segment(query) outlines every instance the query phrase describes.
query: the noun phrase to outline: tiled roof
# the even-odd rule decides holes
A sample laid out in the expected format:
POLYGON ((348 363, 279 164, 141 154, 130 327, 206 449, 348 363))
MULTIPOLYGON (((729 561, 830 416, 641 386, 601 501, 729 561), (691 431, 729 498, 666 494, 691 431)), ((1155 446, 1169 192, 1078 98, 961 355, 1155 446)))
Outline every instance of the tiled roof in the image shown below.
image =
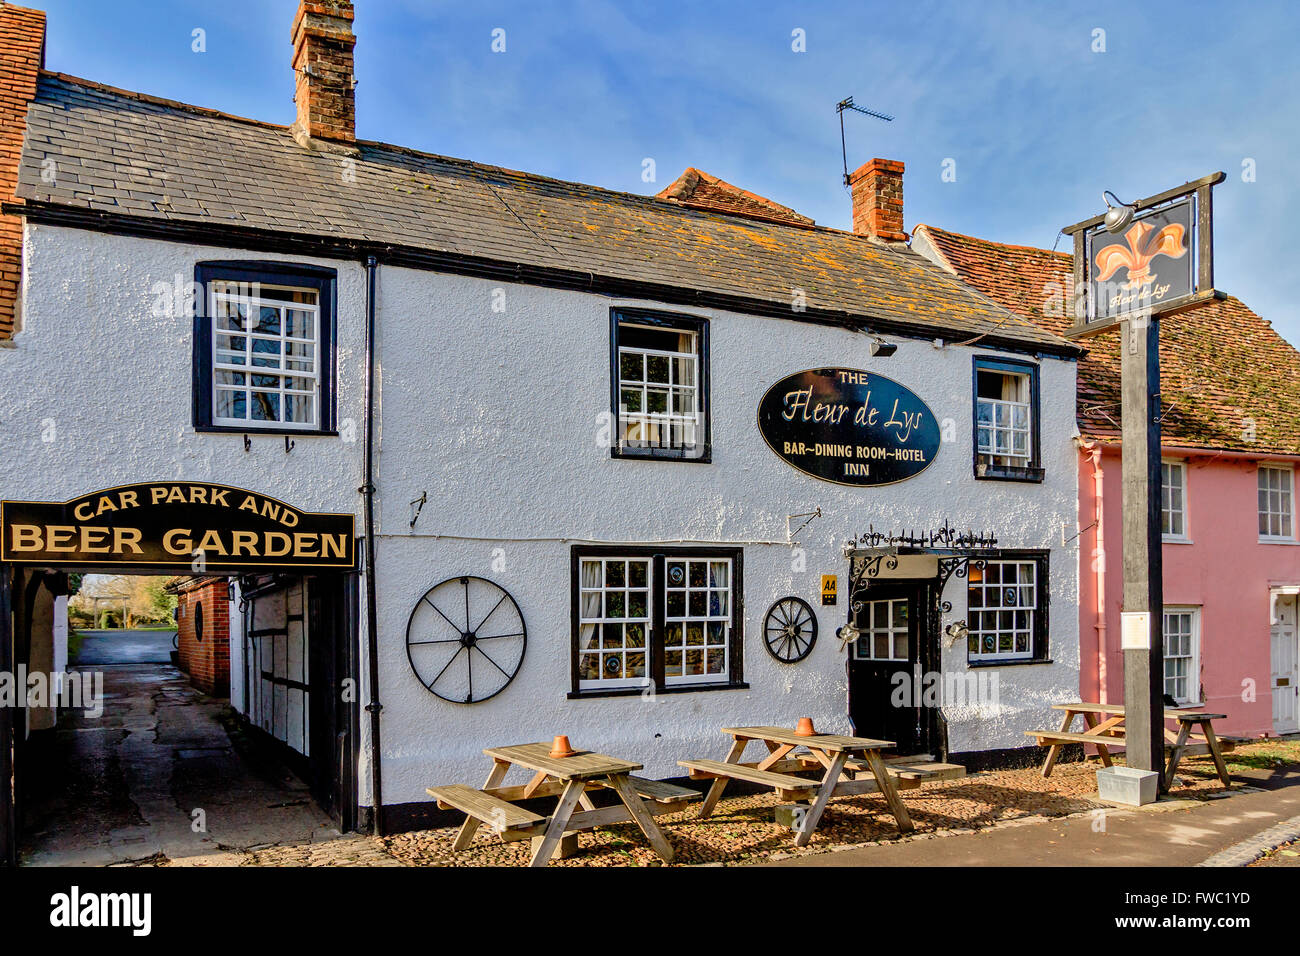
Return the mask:
MULTIPOLYGON (((1163 445, 1272 454, 1300 454, 1300 353, 1239 299, 1231 296, 1161 320, 1162 441, 1163 445)), ((953 273, 1003 305, 1057 334, 1073 323, 1064 312, 1072 290, 1072 254, 987 241, 920 224, 914 232, 913 246, 932 249, 936 259, 953 273)), ((1079 363, 1079 419, 1081 431, 1092 438, 1119 439, 1120 359, 1117 331, 1087 339, 1088 354, 1079 363)))
POLYGON ((745 216, 756 219, 796 225, 814 226, 814 220, 762 196, 750 192, 693 167, 688 167, 676 181, 657 194, 657 198, 678 202, 686 206, 745 216))
POLYGON ((1059 354, 1075 354, 1059 337, 1011 314, 906 247, 887 246, 847 232, 823 228, 800 228, 696 209, 658 198, 611 191, 370 142, 359 142, 356 158, 303 149, 286 129, 52 74, 44 74, 29 112, 18 194, 29 201, 190 226, 235 226, 300 236, 355 241, 608 278, 721 297, 730 296, 770 308, 789 308, 801 291, 807 311, 824 310, 854 319, 901 323, 921 334, 965 335, 996 329, 996 335, 1059 354), (56 162, 57 182, 43 182, 40 169, 47 158, 56 162))

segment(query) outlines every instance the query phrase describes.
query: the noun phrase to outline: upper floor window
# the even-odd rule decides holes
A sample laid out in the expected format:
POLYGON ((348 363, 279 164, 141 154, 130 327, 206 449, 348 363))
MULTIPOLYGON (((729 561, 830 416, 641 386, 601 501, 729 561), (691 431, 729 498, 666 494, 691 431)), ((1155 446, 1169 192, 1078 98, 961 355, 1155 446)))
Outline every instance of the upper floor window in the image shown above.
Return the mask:
POLYGON ((664 458, 701 461, 709 461, 708 370, 708 320, 685 316, 617 310, 611 312, 611 382, 612 412, 616 425, 612 450, 614 457, 664 458))
POLYGON ((205 299, 195 322, 195 360, 194 409, 195 427, 206 430, 331 432, 334 421, 334 270, 269 262, 201 263, 195 271, 205 299))
POLYGON ((1258 503, 1259 535, 1261 539, 1282 540, 1294 540, 1293 517, 1293 469, 1288 466, 1260 466, 1258 470, 1258 503))
POLYGON ((1045 553, 1031 552, 1018 556, 986 561, 982 568, 972 564, 967 573, 968 636, 968 661, 1045 660, 1047 655, 1047 559, 1045 553))
POLYGON ((1033 363, 978 357, 974 361, 975 471, 976 477, 1039 481, 1044 477, 1039 457, 1039 409, 1038 368, 1033 363))
POLYGON ((1186 463, 1179 461, 1163 461, 1161 467, 1161 510, 1162 534, 1164 538, 1174 540, 1187 540, 1186 493, 1186 463))

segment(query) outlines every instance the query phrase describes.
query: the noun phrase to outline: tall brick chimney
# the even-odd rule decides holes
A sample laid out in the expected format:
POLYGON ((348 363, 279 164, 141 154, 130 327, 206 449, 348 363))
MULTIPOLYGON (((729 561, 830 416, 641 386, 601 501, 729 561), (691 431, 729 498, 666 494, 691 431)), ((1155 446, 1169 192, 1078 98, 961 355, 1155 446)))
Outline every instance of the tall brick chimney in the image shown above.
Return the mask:
POLYGON ((353 7, 351 0, 301 0, 292 28, 293 58, 297 119, 293 127, 293 134, 300 144, 311 148, 351 152, 355 149, 354 56, 355 37, 352 31, 353 7))
MULTIPOLYGON (((28 105, 35 95, 39 71, 44 68, 45 16, 43 12, 0 2, 0 201, 14 202, 28 105)), ((18 291, 22 258, 22 222, 14 216, 0 216, 0 340, 11 339, 17 324, 18 291)))
POLYGON ((903 208, 903 183, 904 163, 875 157, 850 175, 853 215, 853 232, 877 240, 895 242, 907 241, 907 235, 904 231, 903 208))

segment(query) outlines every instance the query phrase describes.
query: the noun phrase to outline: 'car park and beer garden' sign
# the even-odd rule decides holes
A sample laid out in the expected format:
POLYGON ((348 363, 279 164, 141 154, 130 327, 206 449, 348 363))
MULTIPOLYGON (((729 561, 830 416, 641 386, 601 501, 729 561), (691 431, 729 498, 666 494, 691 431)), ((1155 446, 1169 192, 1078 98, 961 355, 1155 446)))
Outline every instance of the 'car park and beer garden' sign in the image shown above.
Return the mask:
POLYGON ((0 501, 0 562, 144 567, 194 573, 276 568, 350 570, 357 567, 353 516, 304 512, 271 497, 241 489, 205 482, 159 482, 128 485, 100 491, 64 503, 0 501))
POLYGON ((822 368, 794 373, 771 386, 760 402, 758 416, 760 434, 776 454, 793 467, 813 477, 845 485, 864 486, 887 485, 913 477, 930 466, 940 446, 940 425, 928 405, 910 390, 894 380, 870 372, 843 368, 822 368))

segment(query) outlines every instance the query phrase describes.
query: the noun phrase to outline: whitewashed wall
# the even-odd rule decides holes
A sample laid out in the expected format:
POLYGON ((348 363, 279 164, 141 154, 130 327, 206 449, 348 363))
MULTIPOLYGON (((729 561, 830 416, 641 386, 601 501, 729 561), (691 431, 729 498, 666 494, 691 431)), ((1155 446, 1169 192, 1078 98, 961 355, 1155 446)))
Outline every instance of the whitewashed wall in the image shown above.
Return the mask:
MULTIPOLYGON (((977 482, 971 476, 971 350, 900 339, 895 356, 873 359, 860 335, 791 321, 661 306, 710 318, 713 464, 613 461, 599 436, 609 396, 609 307, 645 303, 384 267, 379 281, 380 431, 378 518, 379 638, 386 804, 422 801, 430 783, 479 780, 486 770, 481 748, 568 733, 577 745, 604 749, 642 761, 652 776, 677 775, 677 758, 723 753, 722 725, 812 717, 827 730, 847 730, 845 664, 833 634, 846 609, 817 607, 822 635, 810 658, 797 665, 778 665, 761 646, 761 619, 774 599, 797 593, 816 606, 820 574, 835 572, 846 585, 845 540, 864 529, 933 528, 945 521, 994 533, 1004 548, 1051 548, 1051 662, 1002 669, 1000 709, 949 713, 952 751, 1023 746, 1023 732, 1049 718, 1049 705, 1078 693, 1077 551, 1061 547, 1061 526, 1075 523, 1074 364, 1047 358, 1041 370, 1044 484, 977 482), (683 540, 744 545, 745 690, 570 701, 569 547, 575 540, 645 544, 683 540), (956 438, 921 476, 888 487, 857 489, 821 482, 794 470, 768 450, 756 427, 757 402, 769 386, 791 372, 829 364, 868 369, 900 381, 955 424, 956 438), (492 701, 470 706, 446 703, 424 690, 409 668, 404 643, 408 614, 428 586, 461 573, 487 576, 512 592, 527 621, 530 645, 518 678, 492 701), (793 572, 785 516, 821 507, 823 515, 797 536, 806 553, 806 571, 793 572), (413 530, 409 503, 426 491, 430 500, 413 530), (504 289, 505 311, 492 311, 494 289, 504 289), (505 568, 492 567, 497 547, 505 568)), ((242 258, 232 250, 27 226, 23 330, 0 354, 0 497, 58 500, 124 482, 179 478, 222 482, 273 495, 304 509, 358 512, 361 441, 302 436, 288 456, 279 436, 256 437, 248 454, 239 435, 198 434, 191 429, 190 320, 155 314, 155 283, 190 282, 197 260, 242 258)), ((339 419, 360 425, 363 395, 364 271, 358 263, 302 260, 339 268, 339 419)), ((956 581, 947 590, 953 619, 965 617, 963 587, 956 581)), ((959 645, 944 653, 944 669, 965 670, 965 650, 959 645)), ((362 804, 368 801, 369 759, 362 747, 362 804)))
MULTIPOLYGON (((1009 667, 999 673, 1001 707, 949 712, 952 752, 1026 746, 1023 732, 1050 718, 1050 704, 1078 695, 1077 560, 1075 548, 1061 549, 1062 524, 1075 524, 1074 364, 1049 358, 1041 364, 1044 484, 974 481, 971 472, 971 350, 902 339, 894 357, 870 358, 862 335, 790 321, 668 306, 388 268, 381 278, 382 432, 379 580, 385 803, 417 802, 430 782, 478 781, 487 769, 482 747, 569 735, 575 744, 636 758, 655 776, 679 775, 678 758, 724 754, 723 725, 793 721, 807 715, 827 730, 847 730, 845 662, 834 635, 846 609, 819 607, 820 574, 835 573, 847 584, 844 540, 865 529, 934 528, 945 522, 992 532, 1004 548, 1051 548, 1051 663, 1009 667), (576 542, 653 543, 683 540, 744 545, 744 674, 750 688, 627 698, 570 699, 570 545, 576 542), (892 486, 858 489, 818 481, 787 466, 764 444, 756 425, 758 401, 770 385, 794 371, 830 365, 870 369, 914 389, 940 419, 953 418, 956 437, 922 475, 892 486), (600 434, 609 402, 609 308, 614 305, 643 305, 710 318, 713 464, 612 460, 600 434), (448 703, 426 692, 410 670, 403 642, 408 615, 428 586, 461 573, 486 577, 508 589, 525 613, 530 643, 518 678, 496 698, 473 706, 448 703), (821 636, 809 659, 795 665, 778 664, 761 645, 761 620, 775 598, 797 593, 818 608, 821 636), (785 517, 821 507, 823 515, 797 536, 806 553, 806 571, 795 573, 785 517), (430 501, 412 530, 410 502, 427 492, 430 501), (492 311, 494 289, 504 289, 504 311, 492 311)), ((946 621, 965 617, 965 585, 955 580, 945 594, 955 607, 946 621)), ((964 643, 944 652, 944 670, 966 671, 964 643)))

